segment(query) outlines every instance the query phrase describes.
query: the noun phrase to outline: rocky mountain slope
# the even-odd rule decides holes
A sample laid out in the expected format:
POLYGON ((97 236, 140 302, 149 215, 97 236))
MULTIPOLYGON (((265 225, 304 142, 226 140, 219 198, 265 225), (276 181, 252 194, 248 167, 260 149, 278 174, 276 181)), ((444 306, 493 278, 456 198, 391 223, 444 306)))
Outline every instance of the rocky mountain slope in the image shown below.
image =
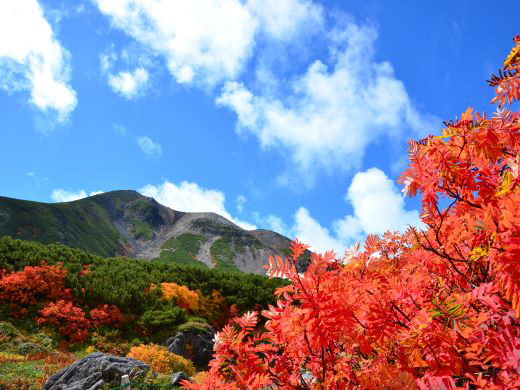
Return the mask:
POLYGON ((261 266, 267 263, 268 256, 277 255, 284 256, 288 254, 290 240, 280 234, 267 230, 258 230, 246 231, 223 217, 214 213, 187 213, 174 210, 160 204, 152 198, 146 197, 133 190, 108 192, 72 202, 60 203, 43 203, 0 197, 0 236, 6 235, 16 238, 47 243, 57 242, 82 249, 101 256, 121 256, 152 259, 156 261, 173 262, 227 270, 238 270, 249 273, 264 274, 265 270, 261 266))

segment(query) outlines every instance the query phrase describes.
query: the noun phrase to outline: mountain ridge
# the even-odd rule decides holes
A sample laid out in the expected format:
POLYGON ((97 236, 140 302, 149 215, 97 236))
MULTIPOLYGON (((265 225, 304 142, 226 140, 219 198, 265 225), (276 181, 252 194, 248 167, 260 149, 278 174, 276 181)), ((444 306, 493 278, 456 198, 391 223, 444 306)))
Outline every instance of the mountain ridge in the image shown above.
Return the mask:
POLYGON ((0 234, 47 244, 57 242, 85 250, 97 255, 109 257, 119 255, 134 258, 141 258, 227 270, 261 274, 266 273, 262 267, 270 256, 286 256, 289 252, 290 240, 282 235, 265 229, 245 230, 224 217, 212 212, 184 212, 172 209, 133 190, 115 190, 68 202, 48 203, 4 197, 0 197, 0 234))

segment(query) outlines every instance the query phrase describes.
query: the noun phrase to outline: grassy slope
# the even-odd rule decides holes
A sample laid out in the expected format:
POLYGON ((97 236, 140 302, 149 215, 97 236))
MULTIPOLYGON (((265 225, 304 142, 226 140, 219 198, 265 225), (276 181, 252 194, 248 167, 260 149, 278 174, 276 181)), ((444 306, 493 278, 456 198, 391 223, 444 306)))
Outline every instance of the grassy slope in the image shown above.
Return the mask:
POLYGON ((116 254, 120 238, 119 234, 111 222, 107 209, 100 204, 95 199, 86 199, 74 202, 49 204, 0 197, 0 212, 10 214, 10 218, 3 217, 0 229, 0 236, 8 235, 14 238, 29 240, 36 240, 45 244, 49 243, 60 242, 72 247, 77 247, 102 256, 112 256, 116 254))
POLYGON ((230 248, 228 239, 224 238, 218 238, 212 245, 210 249, 210 253, 216 269, 224 271, 239 271, 233 261, 233 254, 230 248))
POLYGON ((190 233, 185 233, 170 239, 163 244, 160 256, 157 260, 165 262, 173 262, 178 264, 191 265, 206 267, 205 264, 195 259, 201 244, 205 242, 206 238, 203 236, 190 233))

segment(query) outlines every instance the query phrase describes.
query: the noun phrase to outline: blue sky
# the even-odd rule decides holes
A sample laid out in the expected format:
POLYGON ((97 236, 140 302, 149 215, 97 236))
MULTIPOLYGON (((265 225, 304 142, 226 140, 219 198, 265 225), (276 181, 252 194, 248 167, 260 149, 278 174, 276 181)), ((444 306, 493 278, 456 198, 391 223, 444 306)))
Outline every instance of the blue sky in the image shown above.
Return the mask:
POLYGON ((215 211, 245 228, 268 228, 308 243, 316 250, 334 249, 340 253, 367 234, 419 224, 420 199, 403 199, 396 179, 407 164, 407 141, 440 131, 442 120, 454 119, 469 106, 492 113, 492 91, 484 81, 497 70, 513 44, 520 4, 513 0, 500 3, 501 12, 488 1, 396 2, 392 1, 228 0, 94 0, 90 1, 20 0, 0 3, 0 96, 1 168, 0 195, 44 202, 68 201, 106 190, 134 189, 180 211, 215 211))

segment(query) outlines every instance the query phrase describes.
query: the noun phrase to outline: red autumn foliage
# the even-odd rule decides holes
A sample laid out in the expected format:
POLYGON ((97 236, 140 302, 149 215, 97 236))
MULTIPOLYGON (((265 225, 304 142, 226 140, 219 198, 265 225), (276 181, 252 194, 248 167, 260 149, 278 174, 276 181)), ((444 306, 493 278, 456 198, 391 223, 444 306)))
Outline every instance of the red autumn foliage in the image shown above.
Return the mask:
POLYGON ((119 325, 124 322, 124 317, 120 311, 119 308, 113 305, 108 305, 106 304, 97 308, 90 310, 89 315, 92 326, 97 328, 98 327, 106 325, 119 325))
POLYGON ((58 263, 58 265, 54 266, 43 264, 39 266, 27 266, 21 271, 9 273, 2 272, 0 279, 0 300, 5 300, 15 309, 21 309, 38 302, 42 300, 44 301, 69 298, 70 294, 70 290, 65 288, 65 278, 68 271, 62 268, 62 263, 58 263))
POLYGON ((38 325, 54 325, 67 342, 81 342, 86 340, 89 336, 90 321, 86 318, 85 313, 81 308, 74 306, 72 302, 68 302, 61 300, 55 303, 50 303, 40 311, 40 316, 37 320, 38 325))
MULTIPOLYGON (((307 247, 296 240, 292 245, 291 259, 270 258, 268 275, 287 278, 291 284, 276 291, 277 305, 261 313, 267 320, 266 331, 256 331, 257 313, 252 311, 235 320, 235 326, 228 325, 216 336, 215 355, 208 374, 202 384, 182 383, 187 389, 258 389, 266 387, 293 389, 505 389, 520 388, 520 176, 520 113, 502 109, 491 118, 468 109, 458 121, 447 123, 442 135, 410 143, 410 165, 401 178, 408 194, 422 193, 424 229, 411 228, 404 234, 387 232, 381 238, 370 234, 360 254, 356 248, 346 253, 339 266, 334 253, 312 254, 310 266, 304 275, 297 273, 294 263, 307 247), (439 203, 440 196, 448 206, 442 209, 439 203)), ((493 101, 503 104, 519 99, 520 39, 504 64, 508 72, 491 79, 497 95, 493 101)))

